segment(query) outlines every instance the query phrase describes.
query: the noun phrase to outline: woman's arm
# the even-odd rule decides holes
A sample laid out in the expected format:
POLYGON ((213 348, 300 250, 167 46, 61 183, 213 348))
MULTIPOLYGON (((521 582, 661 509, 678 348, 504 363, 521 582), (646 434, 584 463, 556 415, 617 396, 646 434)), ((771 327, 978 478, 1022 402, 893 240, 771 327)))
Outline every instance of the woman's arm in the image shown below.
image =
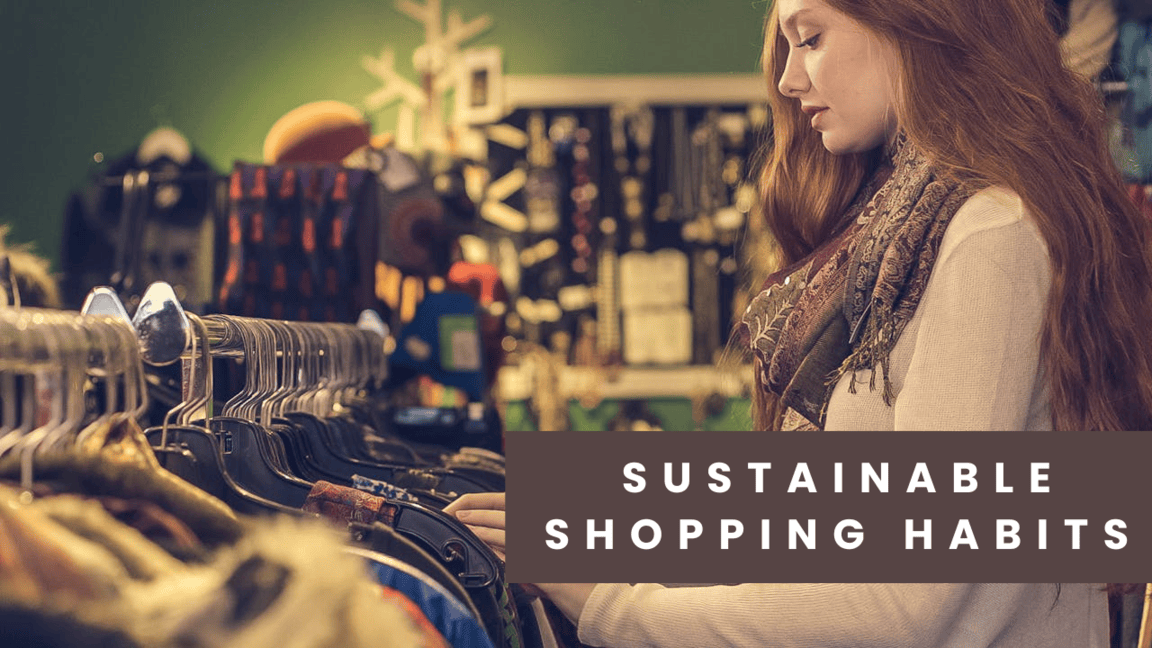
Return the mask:
POLYGON ((1047 429, 1051 427, 1046 387, 1040 362, 1040 337, 1050 281, 1048 252, 1015 193, 999 187, 978 192, 958 211, 945 234, 933 272, 914 316, 901 335, 890 356, 889 375, 897 395, 891 407, 883 402, 878 369, 875 389, 869 389, 871 370, 856 372, 856 393, 850 393, 851 374, 841 378, 829 402, 826 430, 994 430, 1047 429))
MULTIPOLYGON (((668 588, 653 584, 602 584, 595 587, 585 605, 579 623, 579 640, 593 646, 633 647, 718 646, 772 647, 777 646, 866 647, 943 646, 976 585, 874 584, 748 584, 694 588, 668 588)), ((1011 608, 1000 613, 1004 618, 988 620, 987 628, 1002 627, 1012 614, 1011 608)))
MULTIPOLYGON (((669 588, 652 584, 535 584, 529 587, 550 599, 578 626, 581 641, 596 646, 786 646, 791 645, 830 646, 933 646, 952 620, 968 594, 968 585, 779 585, 747 584, 732 586, 669 588)), ((502 555, 505 544, 505 493, 467 494, 446 507, 445 512, 457 517, 502 555)))
POLYGON ((1017 195, 996 187, 976 195, 958 213, 946 234, 938 261, 921 302, 912 356, 895 405, 895 430, 1021 430, 1031 426, 1051 426, 1040 363, 1040 335, 1047 304, 1050 270, 1046 248, 1034 226, 1024 215, 1017 195))

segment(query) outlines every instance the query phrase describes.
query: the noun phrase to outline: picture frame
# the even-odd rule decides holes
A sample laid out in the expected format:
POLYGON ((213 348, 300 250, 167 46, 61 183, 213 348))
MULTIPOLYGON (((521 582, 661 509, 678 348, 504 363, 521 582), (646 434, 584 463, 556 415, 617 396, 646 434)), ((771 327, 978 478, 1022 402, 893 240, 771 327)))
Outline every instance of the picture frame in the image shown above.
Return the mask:
POLYGON ((502 50, 498 47, 483 47, 464 50, 457 76, 455 98, 456 122, 472 125, 490 124, 497 122, 505 115, 504 79, 502 61, 502 50))

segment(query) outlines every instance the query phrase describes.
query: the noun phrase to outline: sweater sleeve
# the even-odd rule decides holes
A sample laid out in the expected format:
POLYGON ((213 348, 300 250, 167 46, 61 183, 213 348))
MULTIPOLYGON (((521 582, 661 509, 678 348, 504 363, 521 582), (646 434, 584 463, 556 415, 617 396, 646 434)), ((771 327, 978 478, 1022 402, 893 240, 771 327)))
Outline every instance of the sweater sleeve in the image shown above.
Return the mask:
POLYGON ((895 430, 1021 430, 1038 417, 1032 409, 1047 403, 1036 395, 1042 391, 1039 350, 1040 333, 1050 280, 1047 250, 1030 220, 1025 218, 1017 196, 1007 191, 992 191, 971 200, 944 239, 942 249, 917 313, 920 317, 911 360, 894 408, 895 430))
MULTIPOLYGON (((818 646, 823 648, 884 646, 890 648, 943 645, 954 630, 976 584, 746 584, 727 586, 668 588, 655 584, 598 584, 585 605, 578 626, 580 641, 593 646, 630 647, 714 646, 785 647, 818 646)), ((1004 618, 984 624, 987 631, 1008 622, 1011 612, 1003 611, 1004 618)))
POLYGON ((742 647, 771 648, 929 648, 933 647, 1012 648, 1043 646, 1050 648, 1106 648, 1108 644, 1108 601, 1100 584, 1047 584, 748 584, 674 589, 654 584, 603 584, 596 586, 585 605, 578 624, 579 640, 587 645, 620 648, 742 647))

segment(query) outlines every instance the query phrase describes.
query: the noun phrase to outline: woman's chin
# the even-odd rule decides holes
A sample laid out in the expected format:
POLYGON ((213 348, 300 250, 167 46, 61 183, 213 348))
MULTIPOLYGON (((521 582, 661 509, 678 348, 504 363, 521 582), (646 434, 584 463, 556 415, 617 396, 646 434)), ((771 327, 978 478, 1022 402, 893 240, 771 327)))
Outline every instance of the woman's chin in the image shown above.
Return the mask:
POLYGON ((834 155, 847 155, 867 152, 876 149, 880 144, 879 142, 852 140, 839 137, 833 132, 821 132, 822 143, 827 150, 834 155))

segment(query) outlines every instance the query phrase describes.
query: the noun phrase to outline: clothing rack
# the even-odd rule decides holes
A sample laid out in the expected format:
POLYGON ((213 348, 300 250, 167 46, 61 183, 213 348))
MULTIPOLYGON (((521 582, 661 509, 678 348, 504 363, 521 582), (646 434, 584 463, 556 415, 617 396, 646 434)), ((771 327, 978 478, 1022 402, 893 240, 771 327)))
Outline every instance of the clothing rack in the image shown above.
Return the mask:
MULTIPOLYGON (((320 324, 185 313, 167 285, 148 289, 131 321, 111 290, 93 291, 83 313, 0 308, 0 479, 19 480, 0 483, 0 501, 20 504, 0 515, 0 534, 12 515, 37 517, 58 504, 66 488, 82 499, 112 495, 157 503, 193 531, 199 545, 196 567, 150 544, 151 578, 174 591, 189 592, 167 615, 185 620, 203 614, 206 601, 251 600, 252 591, 235 600, 228 592, 206 592, 198 598, 188 582, 194 569, 218 569, 232 574, 212 582, 240 584, 245 564, 263 564, 293 571, 283 588, 302 588, 312 581, 334 582, 322 571, 340 572, 341 605, 315 604, 328 612, 278 609, 276 592, 259 593, 277 604, 228 630, 238 635, 277 623, 282 636, 303 635, 318 623, 340 624, 349 615, 378 626, 381 636, 396 636, 399 609, 424 646, 553 646, 548 618, 521 590, 504 583, 503 564, 470 530, 439 510, 459 493, 503 489, 503 458, 488 452, 411 442, 389 432, 372 401, 372 388, 387 376, 387 359, 381 334, 346 324, 320 324), (146 404, 146 370, 181 361, 184 399, 160 424, 143 431, 136 423, 146 404), (242 361, 248 381, 217 413, 210 403, 213 364, 233 364, 242 361), (343 542, 318 529, 317 516, 343 530, 343 542), (247 552, 263 562, 236 562, 231 556, 247 552)), ((211 623, 135 628, 126 613, 120 631, 143 646, 206 641, 186 634, 222 630, 211 623)), ((127 598, 139 586, 133 576, 111 596, 86 604, 95 610, 154 609, 165 597, 152 597, 147 605, 127 598)), ((42 628, 53 628, 46 609, 9 593, 4 583, 16 583, 0 564, 0 618, 10 606, 45 617, 42 628)), ((67 611, 71 623, 95 623, 80 608, 67 611)), ((350 635, 342 645, 377 645, 368 637, 350 635)), ((266 574, 252 589, 277 582, 266 574)))

